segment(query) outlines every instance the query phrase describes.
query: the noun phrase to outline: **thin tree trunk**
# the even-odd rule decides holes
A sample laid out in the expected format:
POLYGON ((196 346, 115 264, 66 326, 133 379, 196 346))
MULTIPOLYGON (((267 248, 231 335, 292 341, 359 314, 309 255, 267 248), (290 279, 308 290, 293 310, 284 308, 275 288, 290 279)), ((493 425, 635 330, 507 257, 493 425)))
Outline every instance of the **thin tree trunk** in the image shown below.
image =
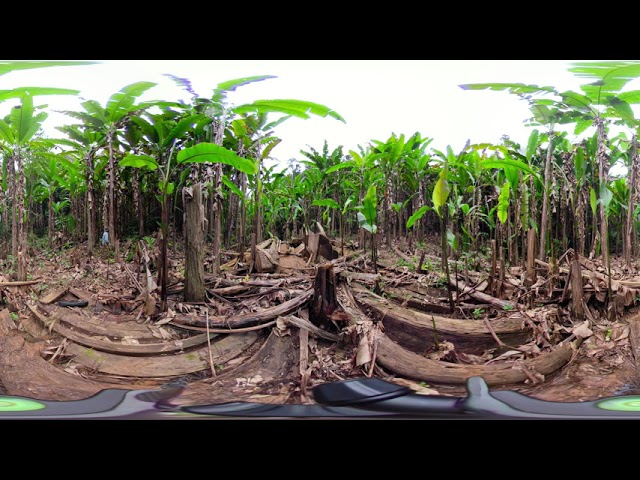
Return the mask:
POLYGON ((23 164, 20 152, 16 154, 17 169, 16 202, 17 207, 16 210, 18 230, 17 277, 18 281, 27 281, 27 250, 24 208, 24 203, 25 179, 23 164))
MULTIPOLYGON (((599 177, 599 186, 601 190, 607 183, 608 179, 608 163, 609 159, 606 153, 605 148, 606 135, 605 131, 604 122, 599 118, 596 124, 597 129, 598 145, 597 153, 599 177)), ((601 243, 602 247, 601 249, 603 265, 607 268, 609 267, 609 244, 608 219, 605 211, 605 207, 601 201, 599 205, 601 243)))
POLYGON ((48 205, 48 242, 49 248, 53 247, 54 223, 54 218, 53 197, 54 193, 51 189, 49 192, 48 205))
POLYGON ((633 250, 634 214, 636 190, 636 182, 638 166, 638 148, 637 135, 633 135, 632 142, 631 160, 628 175, 629 196, 626 220, 625 235, 625 240, 623 244, 623 251, 625 262, 628 267, 631 267, 631 260, 634 253, 633 250))
MULTIPOLYGON (((241 200, 241 206, 239 231, 238 238, 239 253, 243 254, 246 243, 246 235, 245 231, 246 223, 246 207, 245 196, 241 200)), ((245 173, 241 173, 240 190, 246 195, 247 182, 247 178, 245 173)))
POLYGON ((95 244, 95 230, 94 221, 95 217, 94 214, 95 210, 93 178, 94 173, 93 168, 93 154, 91 153, 86 156, 86 165, 87 171, 86 175, 87 191, 87 229, 88 251, 89 256, 91 256, 93 252, 93 248, 95 244))
POLYGON ((254 230, 256 237, 256 243, 260 243, 262 241, 261 216, 262 211, 261 206, 261 162, 258 158, 258 170, 256 174, 256 183, 255 200, 256 206, 255 211, 254 226, 254 230))
POLYGON ((202 201, 202 191, 200 183, 196 183, 193 187, 183 189, 182 193, 184 208, 185 267, 184 300, 192 302, 205 302, 204 265, 204 252, 207 223, 205 219, 204 208, 202 201))
POLYGON ((108 168, 108 203, 109 207, 108 216, 108 225, 109 241, 111 245, 115 245, 116 240, 115 223, 115 160, 113 148, 113 132, 108 132, 108 139, 109 159, 108 168))
POLYGON ((389 199, 390 189, 388 185, 390 180, 386 178, 385 183, 385 190, 384 194, 383 203, 385 222, 385 241, 387 246, 390 247, 391 245, 391 225, 390 212, 389 199))
POLYGON ((12 199, 11 213, 12 221, 12 255, 15 263, 17 261, 18 255, 18 231, 17 208, 17 179, 15 171, 15 157, 11 156, 8 163, 9 180, 10 190, 9 194, 12 199))
POLYGON ((216 164, 214 181, 215 181, 214 197, 213 201, 215 217, 213 247, 214 265, 214 274, 216 277, 219 272, 220 268, 221 234, 221 220, 223 212, 222 207, 222 163, 216 164))
POLYGON ((546 255, 546 240, 548 227, 549 205, 549 192, 551 188, 551 169, 553 132, 549 132, 549 136, 544 176, 543 199, 543 204, 540 225, 540 236, 538 257, 540 260, 544 260, 546 255))

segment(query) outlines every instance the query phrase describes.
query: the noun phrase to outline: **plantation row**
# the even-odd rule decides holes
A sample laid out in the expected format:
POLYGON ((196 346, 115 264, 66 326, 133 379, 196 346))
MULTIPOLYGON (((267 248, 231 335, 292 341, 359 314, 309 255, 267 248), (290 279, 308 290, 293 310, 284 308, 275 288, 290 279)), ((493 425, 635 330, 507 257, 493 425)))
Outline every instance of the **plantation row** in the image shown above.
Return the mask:
MULTIPOLYGON (((401 236, 417 242, 432 232, 438 233, 454 254, 470 256, 492 244, 501 248, 505 259, 513 265, 535 257, 559 256, 570 247, 584 255, 601 255, 607 265, 610 252, 622 253, 629 264, 636 254, 638 176, 637 125, 631 105, 640 101, 640 91, 620 92, 628 82, 640 76, 640 64, 631 62, 577 63, 571 71, 586 79, 581 94, 522 84, 477 84, 460 86, 469 90, 489 89, 513 94, 530 105, 532 132, 527 145, 518 145, 505 136, 500 144, 469 144, 460 152, 429 149, 432 139, 417 132, 410 136, 392 134, 386 141, 376 140, 345 153, 342 147, 305 151, 283 171, 265 165, 273 148, 280 142, 272 129, 292 117, 305 118, 316 115, 343 121, 339 114, 327 107, 303 100, 269 100, 234 107, 227 100, 227 93, 249 83, 267 80, 269 76, 243 78, 219 84, 210 99, 197 96, 186 79, 173 78, 193 96, 190 103, 156 101, 135 103, 155 83, 135 82, 112 95, 104 107, 92 99, 82 103, 82 112, 66 112, 71 122, 60 129, 61 139, 43 138, 40 127, 48 115, 33 102, 38 95, 75 94, 72 90, 29 88, 0 91, 0 100, 18 102, 0 123, 0 143, 3 162, 0 237, 17 262, 18 279, 26 279, 26 237, 47 235, 51 247, 58 232, 69 242, 86 242, 90 253, 105 229, 113 246, 122 238, 154 234, 160 228, 162 240, 184 232, 185 195, 195 183, 202 185, 207 241, 211 242, 218 267, 221 248, 241 250, 269 236, 284 238, 303 236, 304 230, 320 222, 329 234, 347 239, 359 235, 361 247, 383 241, 388 245, 401 236), (556 127, 573 123, 578 134, 594 126, 594 133, 573 144, 556 127), (624 177, 617 178, 608 172, 615 163, 624 166, 624 177), (610 125, 624 128, 610 139, 610 125)), ((20 68, 45 68, 56 63, 26 65, 22 62, 4 62, 0 74, 20 68)))

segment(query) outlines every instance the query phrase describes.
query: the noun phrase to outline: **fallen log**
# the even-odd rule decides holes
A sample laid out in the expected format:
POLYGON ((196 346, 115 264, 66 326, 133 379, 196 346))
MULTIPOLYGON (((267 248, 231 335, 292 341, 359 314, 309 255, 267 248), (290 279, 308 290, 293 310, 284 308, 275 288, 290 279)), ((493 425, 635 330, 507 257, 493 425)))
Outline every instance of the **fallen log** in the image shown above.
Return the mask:
POLYGON ((393 372, 415 380, 445 384, 465 384, 468 378, 475 376, 481 376, 489 386, 521 383, 531 378, 532 374, 548 375, 557 371, 570 361, 576 348, 571 342, 557 346, 552 350, 532 359, 488 365, 464 365, 428 359, 401 346, 384 334, 378 341, 377 360, 381 366, 393 372))
POLYGON ((635 361, 636 369, 640 369, 640 312, 630 316, 626 320, 630 328, 629 338, 631 346, 632 353, 635 361))
MULTIPOLYGON (((458 351, 471 353, 480 352, 491 347, 495 347, 496 343, 491 332, 482 321, 461 319, 455 319, 429 314, 416 310, 401 307, 395 303, 378 296, 366 290, 356 290, 354 296, 356 303, 368 316, 383 323, 385 332, 391 339, 414 352, 423 353, 434 344, 435 338, 452 342, 458 351)), ((496 335, 505 343, 509 345, 519 345, 528 341, 531 334, 531 330, 525 327, 522 318, 500 318, 491 320, 491 325, 496 335)))
POLYGON ((262 403, 286 403, 290 395, 287 391, 283 392, 282 386, 287 382, 296 382, 300 381, 299 366, 299 341, 296 335, 279 336, 271 332, 258 351, 251 358, 232 369, 224 370, 216 376, 214 387, 210 378, 200 381, 190 383, 179 396, 171 400, 173 405, 194 405, 206 403, 220 403, 250 399, 262 403))
MULTIPOLYGON (((417 287, 407 286, 404 288, 397 288, 385 286, 384 291, 388 298, 401 306, 423 311, 430 313, 438 313, 445 314, 450 313, 450 307, 447 300, 446 304, 438 299, 432 299, 436 301, 431 301, 427 298, 427 294, 423 292, 421 293, 415 291, 417 287)), ((482 308, 482 305, 476 305, 458 304, 457 309, 472 310, 476 308, 482 308)))
POLYGON ((461 280, 450 279, 450 285, 459 290, 459 295, 467 294, 473 298, 482 302, 490 304, 497 308, 507 310, 513 310, 524 309, 525 307, 516 303, 494 297, 485 293, 479 292, 468 286, 461 280))
POLYGON ((81 400, 92 396, 107 388, 116 388, 129 390, 143 388, 140 383, 127 385, 94 382, 79 376, 68 373, 43 359, 42 355, 43 343, 27 343, 9 316, 7 309, 0 311, 0 381, 9 395, 25 397, 48 401, 60 401, 81 400))
MULTIPOLYGON (((73 355, 72 360, 84 366, 103 373, 127 377, 147 377, 154 378, 179 376, 202 371, 210 368, 209 357, 209 347, 207 346, 183 354, 146 357, 138 357, 123 355, 119 355, 103 352, 74 343, 69 343, 64 352, 73 355)), ((228 335, 211 344, 211 348, 215 365, 222 365, 240 355, 252 345, 258 338, 257 333, 248 333, 241 335, 228 335)))
POLYGON ((207 343, 207 338, 212 338, 215 334, 208 335, 204 334, 194 336, 184 339, 174 340, 158 343, 134 344, 127 344, 114 342, 93 337, 89 335, 83 334, 65 326, 59 321, 64 314, 61 310, 56 311, 53 315, 48 316, 39 311, 37 307, 28 304, 28 307, 37 318, 57 333, 77 343, 100 350, 105 352, 135 355, 151 355, 163 353, 170 353, 184 350, 207 343))
POLYGON ((100 314, 96 314, 96 318, 78 313, 72 310, 61 310, 54 306, 46 306, 40 305, 39 308, 45 312, 50 317, 60 310, 60 315, 57 318, 67 324, 72 328, 80 333, 96 336, 104 336, 116 341, 128 338, 143 342, 152 343, 158 341, 158 336, 154 335, 153 324, 138 324, 134 320, 118 322, 107 320, 108 316, 105 311, 100 314))
MULTIPOLYGON (((303 306, 312 298, 314 291, 312 287, 295 297, 274 307, 257 312, 239 315, 232 315, 228 317, 210 317, 208 322, 209 328, 223 328, 229 330, 257 325, 291 313, 303 306)), ((202 317, 196 317, 184 314, 177 314, 171 321, 175 324, 180 324, 204 327, 207 325, 207 320, 202 317)))

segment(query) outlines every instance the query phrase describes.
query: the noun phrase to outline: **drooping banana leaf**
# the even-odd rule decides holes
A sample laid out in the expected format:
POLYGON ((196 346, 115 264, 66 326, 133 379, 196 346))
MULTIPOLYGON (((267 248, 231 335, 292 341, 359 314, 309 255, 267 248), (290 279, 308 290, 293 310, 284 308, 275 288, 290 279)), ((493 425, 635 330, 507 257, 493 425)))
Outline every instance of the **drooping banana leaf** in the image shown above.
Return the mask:
POLYGON ((216 163, 222 163, 230 165, 238 170, 248 174, 255 175, 258 171, 258 166, 253 160, 241 157, 235 153, 221 146, 211 143, 202 143, 186 148, 178 152, 177 159, 178 163, 201 163, 205 162, 216 163))

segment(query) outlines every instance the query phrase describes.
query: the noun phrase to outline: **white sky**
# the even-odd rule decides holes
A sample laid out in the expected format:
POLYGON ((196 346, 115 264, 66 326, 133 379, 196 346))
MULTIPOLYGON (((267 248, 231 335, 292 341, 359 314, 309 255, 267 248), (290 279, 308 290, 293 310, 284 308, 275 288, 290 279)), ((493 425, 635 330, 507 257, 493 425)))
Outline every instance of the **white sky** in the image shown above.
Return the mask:
MULTIPOLYGON (((522 123, 531 116, 526 103, 508 92, 464 91, 458 85, 466 83, 517 82, 577 91, 585 81, 568 72, 570 61, 549 60, 176 60, 101 60, 95 65, 56 67, 12 72, 0 77, 0 90, 23 86, 45 86, 79 89, 83 98, 96 100, 104 106, 111 95, 130 83, 148 81, 158 83, 139 100, 189 100, 189 94, 162 74, 166 73, 189 79, 200 96, 209 97, 217 83, 242 77, 271 74, 277 77, 238 88, 227 97, 235 105, 261 99, 287 98, 312 101, 332 108, 346 120, 345 124, 332 118, 289 119, 274 131, 284 141, 271 152, 284 168, 289 157, 304 158, 298 151, 321 150, 325 139, 331 151, 342 144, 344 154, 373 139, 385 141, 394 133, 409 136, 416 132, 434 139, 430 146, 444 151, 449 144, 457 153, 469 138, 472 143, 499 143, 503 133, 524 145, 531 130, 522 123)), ((79 100, 64 96, 48 96, 35 103, 48 103, 51 109, 80 109, 79 100)), ((52 126, 68 123, 74 123, 73 119, 52 113, 45 123, 46 130, 54 136, 61 136, 52 126)), ((634 80, 626 89, 639 88, 634 80)))

